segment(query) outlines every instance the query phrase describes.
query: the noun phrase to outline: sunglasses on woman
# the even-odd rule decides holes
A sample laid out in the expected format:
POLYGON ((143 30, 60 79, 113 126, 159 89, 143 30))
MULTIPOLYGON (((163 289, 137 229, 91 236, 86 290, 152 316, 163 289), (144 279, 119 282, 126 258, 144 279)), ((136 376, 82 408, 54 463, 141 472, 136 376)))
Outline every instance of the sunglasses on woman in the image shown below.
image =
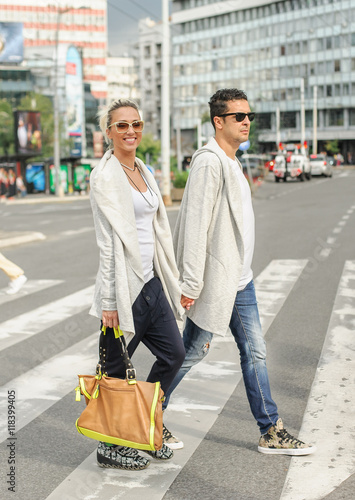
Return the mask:
POLYGON ((144 128, 144 121, 142 120, 137 120, 131 123, 124 121, 120 121, 112 123, 108 128, 115 126, 117 133, 124 133, 128 131, 130 126, 136 132, 142 132, 144 128))
POLYGON ((235 116, 237 122, 242 122, 246 117, 246 115, 251 123, 254 119, 256 114, 255 112, 245 113, 239 112, 235 112, 233 113, 227 113, 219 115, 218 116, 222 117, 231 116, 235 116))

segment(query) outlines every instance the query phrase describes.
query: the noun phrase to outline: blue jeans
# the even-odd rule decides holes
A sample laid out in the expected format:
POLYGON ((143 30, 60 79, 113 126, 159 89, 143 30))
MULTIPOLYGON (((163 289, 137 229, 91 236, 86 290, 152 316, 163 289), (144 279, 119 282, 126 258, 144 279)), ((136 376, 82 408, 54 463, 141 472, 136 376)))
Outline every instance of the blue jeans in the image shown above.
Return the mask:
MULTIPOLYGON (((266 364, 266 346, 262 333, 253 280, 242 290, 237 293, 230 323, 230 328, 239 349, 242 372, 247 395, 252 413, 258 424, 261 434, 265 434, 270 427, 275 424, 279 417, 276 405, 271 396, 270 386, 266 364)), ((197 326, 194 322, 187 318, 183 335, 183 339, 186 352, 186 357, 179 371, 175 377, 166 394, 165 409, 168 404, 171 393, 191 368, 205 357, 209 351, 213 334, 197 326)))

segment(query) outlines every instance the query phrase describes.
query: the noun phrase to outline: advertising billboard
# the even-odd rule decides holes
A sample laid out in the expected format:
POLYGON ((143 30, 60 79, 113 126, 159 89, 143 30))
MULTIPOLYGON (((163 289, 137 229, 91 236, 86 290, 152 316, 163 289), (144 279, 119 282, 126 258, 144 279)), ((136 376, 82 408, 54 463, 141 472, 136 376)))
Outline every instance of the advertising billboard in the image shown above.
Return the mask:
POLYGON ((40 112, 34 111, 14 111, 15 135, 15 141, 16 153, 20 155, 32 155, 40 154, 42 150, 42 136, 40 112))
POLYGON ((11 22, 0 22, 0 63, 21 63, 23 60, 24 45, 23 32, 23 23, 11 22))
POLYGON ((68 49, 66 59, 66 92, 67 108, 66 106, 67 131, 72 143, 70 155, 80 157, 82 154, 82 136, 84 128, 84 112, 83 89, 82 62, 81 56, 77 48, 71 45, 68 49))
POLYGON ((30 164, 26 166, 26 180, 28 187, 29 192, 45 192, 45 174, 44 163, 33 163, 35 164, 30 164))

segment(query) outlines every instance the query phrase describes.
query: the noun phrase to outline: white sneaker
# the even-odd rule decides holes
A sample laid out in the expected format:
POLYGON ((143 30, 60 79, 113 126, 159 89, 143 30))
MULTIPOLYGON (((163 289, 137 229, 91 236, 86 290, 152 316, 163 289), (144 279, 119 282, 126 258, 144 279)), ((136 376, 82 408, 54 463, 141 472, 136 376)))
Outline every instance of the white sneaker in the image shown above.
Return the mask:
POLYGON ((172 450, 182 449, 184 447, 184 443, 178 438, 171 433, 166 427, 164 423, 163 426, 163 443, 167 446, 172 450))
POLYGON ((14 280, 12 280, 9 284, 8 289, 7 287, 6 293, 10 295, 15 294, 18 292, 27 281, 27 277, 24 275, 22 275, 20 276, 14 280))

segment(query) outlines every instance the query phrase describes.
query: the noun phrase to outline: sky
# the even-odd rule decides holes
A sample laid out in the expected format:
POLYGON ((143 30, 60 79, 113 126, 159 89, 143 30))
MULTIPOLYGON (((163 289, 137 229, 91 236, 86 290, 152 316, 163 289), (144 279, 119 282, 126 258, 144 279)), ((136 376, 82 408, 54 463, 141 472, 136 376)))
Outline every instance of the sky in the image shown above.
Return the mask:
POLYGON ((111 56, 122 56, 127 50, 126 42, 132 44, 138 41, 138 24, 139 20, 144 18, 149 17, 155 21, 161 21, 161 8, 162 0, 107 0, 108 20, 108 51, 111 56))

